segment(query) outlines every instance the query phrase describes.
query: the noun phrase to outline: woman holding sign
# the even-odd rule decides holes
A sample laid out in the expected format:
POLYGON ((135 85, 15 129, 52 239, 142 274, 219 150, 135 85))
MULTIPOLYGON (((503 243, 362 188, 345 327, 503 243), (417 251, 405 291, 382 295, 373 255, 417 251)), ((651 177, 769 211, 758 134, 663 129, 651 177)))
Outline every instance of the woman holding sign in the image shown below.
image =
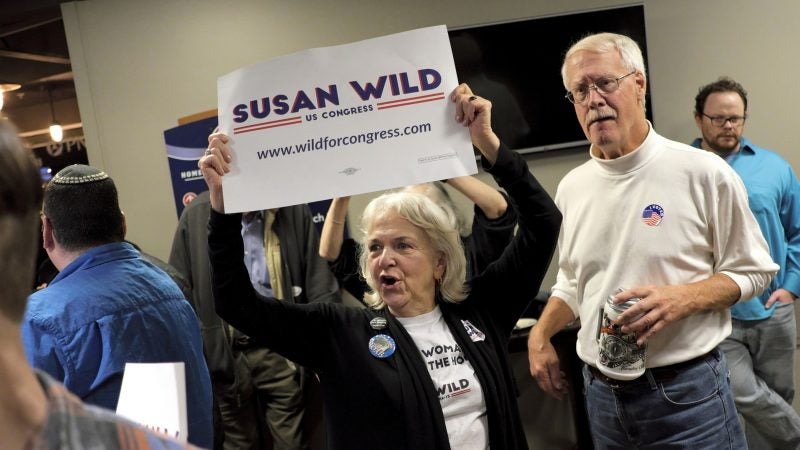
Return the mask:
POLYGON ((499 142, 490 125, 491 102, 473 95, 468 86, 461 84, 450 96, 456 107, 456 120, 469 128, 473 144, 481 151, 483 166, 507 192, 519 216, 519 231, 502 256, 467 284, 464 254, 458 234, 440 207, 424 195, 408 192, 395 192, 378 197, 367 206, 362 219, 365 235, 362 243, 361 270, 372 292, 367 295, 371 307, 363 309, 330 304, 299 305, 259 297, 252 287, 244 263, 239 214, 224 215, 221 177, 228 172, 232 156, 224 134, 211 134, 209 149, 199 164, 210 190, 212 210, 209 225, 209 247, 217 312, 224 319, 259 342, 318 373, 323 392, 329 448, 336 449, 370 448, 393 449, 417 449, 478 448, 509 449, 528 448, 519 417, 511 372, 505 351, 513 326, 539 288, 555 247, 561 217, 555 205, 531 174, 524 160, 499 142))

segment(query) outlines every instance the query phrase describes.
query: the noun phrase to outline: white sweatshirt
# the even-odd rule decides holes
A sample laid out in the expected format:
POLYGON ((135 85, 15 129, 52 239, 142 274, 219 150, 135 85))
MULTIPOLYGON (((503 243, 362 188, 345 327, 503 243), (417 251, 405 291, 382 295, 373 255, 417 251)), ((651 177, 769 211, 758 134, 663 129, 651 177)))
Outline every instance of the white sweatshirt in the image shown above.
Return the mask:
MULTIPOLYGON (((607 297, 618 289, 647 285, 675 285, 701 281, 719 273, 727 275, 741 288, 741 299, 750 299, 765 288, 779 268, 770 258, 767 245, 749 208, 746 189, 738 176, 719 156, 664 138, 651 128, 642 146, 629 154, 613 160, 602 160, 595 157, 568 173, 559 185, 555 201, 563 215, 559 244, 559 273, 551 294, 564 300, 583 324, 578 334, 577 353, 586 362, 594 366, 598 351, 597 338, 598 316, 607 297)), ((731 332, 730 313, 727 309, 699 313, 668 326, 648 341, 646 367, 656 367, 686 361, 710 351, 731 332)))

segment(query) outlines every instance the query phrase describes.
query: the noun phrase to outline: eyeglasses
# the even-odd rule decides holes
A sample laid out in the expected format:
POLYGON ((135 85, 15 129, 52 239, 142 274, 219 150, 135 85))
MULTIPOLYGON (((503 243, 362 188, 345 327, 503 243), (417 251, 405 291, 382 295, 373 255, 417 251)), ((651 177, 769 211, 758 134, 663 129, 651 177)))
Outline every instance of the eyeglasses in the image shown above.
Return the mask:
POLYGON ((573 104, 582 104, 588 97, 591 89, 596 89, 601 94, 610 94, 619 89, 621 80, 637 72, 635 70, 627 74, 616 78, 604 77, 595 80, 594 83, 588 85, 584 84, 578 85, 575 89, 566 91, 565 98, 573 104))
POLYGON ((733 127, 736 127, 743 124, 748 116, 731 116, 727 117, 723 116, 710 116, 704 113, 702 113, 703 116, 708 118, 714 126, 719 127, 723 127, 726 122, 730 122, 733 127))

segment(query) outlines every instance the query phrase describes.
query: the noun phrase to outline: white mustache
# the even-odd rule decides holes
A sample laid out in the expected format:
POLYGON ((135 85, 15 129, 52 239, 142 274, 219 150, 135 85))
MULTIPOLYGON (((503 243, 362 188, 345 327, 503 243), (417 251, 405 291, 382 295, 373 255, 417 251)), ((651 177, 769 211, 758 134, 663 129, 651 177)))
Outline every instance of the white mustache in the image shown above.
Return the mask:
POLYGON ((597 121, 609 118, 616 119, 617 115, 615 111, 610 109, 603 110, 590 110, 586 120, 586 127, 597 121))

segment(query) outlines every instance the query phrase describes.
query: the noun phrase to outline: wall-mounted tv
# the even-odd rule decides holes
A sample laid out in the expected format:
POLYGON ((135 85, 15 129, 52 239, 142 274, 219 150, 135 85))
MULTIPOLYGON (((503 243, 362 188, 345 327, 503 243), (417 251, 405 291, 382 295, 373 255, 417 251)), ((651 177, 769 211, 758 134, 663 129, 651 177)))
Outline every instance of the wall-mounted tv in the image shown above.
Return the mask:
MULTIPOLYGON (((628 35, 641 46, 647 68, 647 53, 644 18, 644 9, 642 5, 537 18, 449 30, 449 34, 459 81, 468 83, 476 94, 486 97, 493 102, 492 119, 494 130, 508 146, 523 153, 544 151, 589 145, 576 119, 573 105, 564 98, 565 91, 560 73, 563 56, 570 45, 586 35, 598 32, 613 32, 628 35)), ((646 99, 648 119, 652 121, 649 93, 646 99)))

